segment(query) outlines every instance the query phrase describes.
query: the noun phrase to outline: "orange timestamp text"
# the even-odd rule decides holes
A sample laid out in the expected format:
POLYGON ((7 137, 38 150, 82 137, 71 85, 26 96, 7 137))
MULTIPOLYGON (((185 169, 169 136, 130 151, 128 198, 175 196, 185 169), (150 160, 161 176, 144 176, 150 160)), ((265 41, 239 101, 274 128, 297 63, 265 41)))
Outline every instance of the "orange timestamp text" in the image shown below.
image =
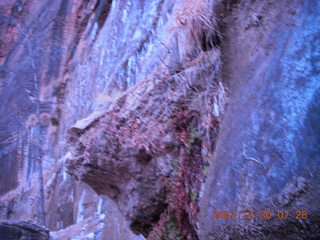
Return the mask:
POLYGON ((306 210, 289 211, 285 210, 274 211, 266 210, 258 211, 247 210, 243 211, 212 211, 213 214, 211 218, 214 219, 249 219, 247 220, 254 219, 264 219, 268 220, 269 219, 276 218, 282 220, 288 219, 289 217, 292 218, 292 217, 299 220, 300 219, 306 219, 308 218, 308 214, 306 210))

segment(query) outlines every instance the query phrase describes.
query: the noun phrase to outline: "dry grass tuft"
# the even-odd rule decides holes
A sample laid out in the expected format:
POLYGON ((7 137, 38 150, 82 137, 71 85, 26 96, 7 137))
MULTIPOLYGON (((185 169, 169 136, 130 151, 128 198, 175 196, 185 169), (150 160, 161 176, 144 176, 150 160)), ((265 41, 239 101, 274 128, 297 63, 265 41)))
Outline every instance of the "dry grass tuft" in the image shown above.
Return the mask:
POLYGON ((214 30, 214 26, 212 25, 212 21, 210 16, 208 16, 207 9, 208 5, 205 1, 201 0, 200 1, 194 0, 185 0, 185 3, 186 2, 182 8, 178 10, 176 17, 177 22, 183 26, 185 26, 189 21, 196 20, 202 23, 213 30, 214 30))
POLYGON ((175 29, 181 29, 186 28, 187 32, 186 38, 188 43, 195 43, 200 51, 209 51, 214 47, 218 47, 220 43, 220 38, 216 29, 216 18, 207 10, 211 8, 206 1, 200 0, 202 1, 190 0, 185 0, 184 6, 177 11, 176 16, 176 22, 175 29))

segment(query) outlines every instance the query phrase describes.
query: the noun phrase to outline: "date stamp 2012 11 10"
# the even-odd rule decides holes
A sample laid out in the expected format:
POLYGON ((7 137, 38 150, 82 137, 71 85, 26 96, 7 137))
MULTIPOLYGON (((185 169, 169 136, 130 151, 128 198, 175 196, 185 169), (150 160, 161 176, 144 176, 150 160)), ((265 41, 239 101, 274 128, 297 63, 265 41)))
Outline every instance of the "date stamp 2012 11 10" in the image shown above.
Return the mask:
POLYGON ((293 218, 298 220, 301 219, 308 219, 308 214, 306 210, 289 211, 285 210, 274 211, 266 210, 258 211, 247 210, 243 211, 212 211, 213 215, 212 214, 212 219, 227 219, 225 220, 233 219, 248 219, 246 220, 255 219, 262 219, 269 220, 274 218, 282 220, 293 218))

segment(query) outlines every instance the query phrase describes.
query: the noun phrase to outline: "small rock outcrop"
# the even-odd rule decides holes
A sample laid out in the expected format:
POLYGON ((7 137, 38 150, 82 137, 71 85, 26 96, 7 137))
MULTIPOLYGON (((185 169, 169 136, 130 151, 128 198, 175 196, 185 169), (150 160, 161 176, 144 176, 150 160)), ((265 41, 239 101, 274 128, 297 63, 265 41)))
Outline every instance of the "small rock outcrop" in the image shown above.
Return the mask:
POLYGON ((218 73, 207 69, 216 69, 219 62, 219 51, 214 48, 210 51, 201 55, 178 73, 170 75, 165 72, 161 75, 152 75, 122 95, 110 108, 106 113, 97 112, 78 122, 69 129, 68 139, 72 156, 68 161, 68 173, 88 184, 100 195, 105 195, 114 200, 130 222, 131 229, 138 234, 142 234, 150 239, 158 237, 179 236, 184 239, 196 239, 196 224, 198 209, 198 203, 201 186, 205 178, 205 170, 208 164, 208 159, 214 148, 215 141, 219 128, 219 121, 226 98, 224 89, 218 78, 218 73), (172 232, 166 233, 165 228, 171 224, 172 232), (216 109, 211 108, 216 105, 216 109))
POLYGON ((49 232, 47 229, 43 228, 31 223, 22 221, 18 222, 8 221, 0 221, 0 239, 7 240, 49 240, 49 232))

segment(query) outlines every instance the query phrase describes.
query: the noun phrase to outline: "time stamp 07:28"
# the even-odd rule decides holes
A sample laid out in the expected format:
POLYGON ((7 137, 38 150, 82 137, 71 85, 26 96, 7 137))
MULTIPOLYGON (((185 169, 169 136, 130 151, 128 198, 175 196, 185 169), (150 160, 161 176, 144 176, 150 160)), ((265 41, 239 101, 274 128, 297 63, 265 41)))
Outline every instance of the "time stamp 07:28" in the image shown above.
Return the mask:
POLYGON ((211 218, 214 219, 249 219, 247 220, 254 219, 266 219, 266 220, 274 218, 281 219, 286 220, 284 219, 292 218, 292 217, 296 219, 306 219, 308 218, 308 214, 306 210, 298 211, 288 211, 284 210, 278 211, 273 211, 273 212, 269 210, 263 211, 255 211, 248 210, 244 211, 212 211, 213 214, 211 218))

